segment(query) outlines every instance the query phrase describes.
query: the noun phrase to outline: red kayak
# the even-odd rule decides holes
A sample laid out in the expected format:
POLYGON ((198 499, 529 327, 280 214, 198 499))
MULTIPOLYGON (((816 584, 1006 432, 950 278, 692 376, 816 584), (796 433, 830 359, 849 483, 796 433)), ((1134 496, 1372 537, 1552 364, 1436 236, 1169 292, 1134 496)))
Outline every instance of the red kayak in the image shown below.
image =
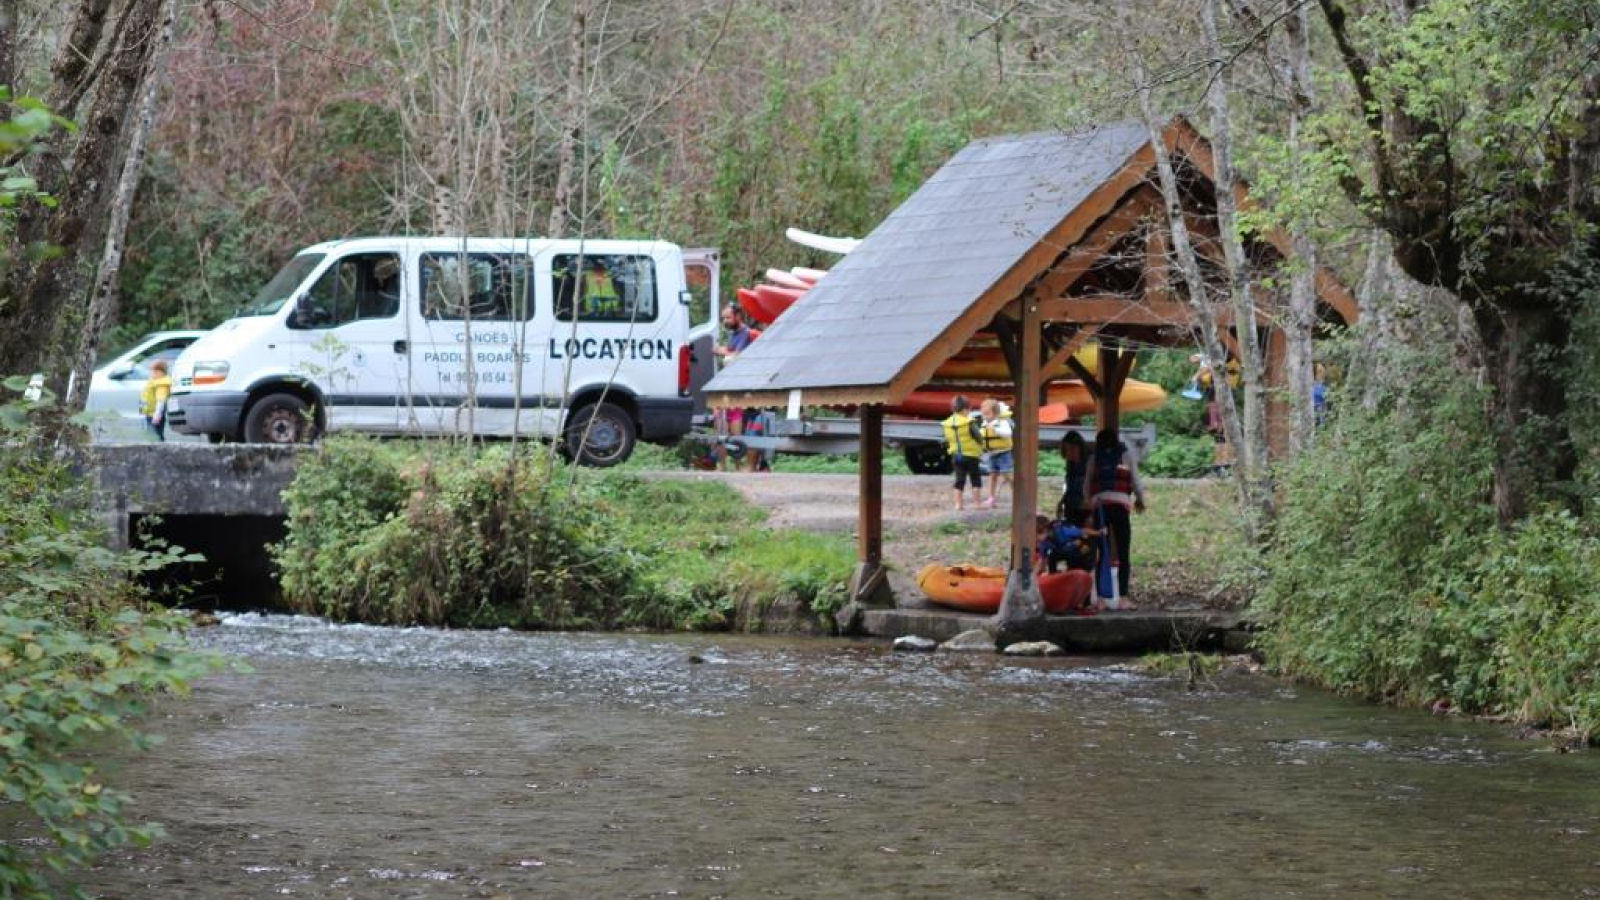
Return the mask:
POLYGON ((740 307, 752 318, 760 322, 770 323, 774 321, 777 316, 769 309, 756 291, 744 288, 738 288, 736 292, 740 307))
POLYGON ((755 292, 764 306, 776 316, 780 316, 784 312, 805 294, 807 290, 781 287, 767 284, 762 284, 755 287, 755 292))

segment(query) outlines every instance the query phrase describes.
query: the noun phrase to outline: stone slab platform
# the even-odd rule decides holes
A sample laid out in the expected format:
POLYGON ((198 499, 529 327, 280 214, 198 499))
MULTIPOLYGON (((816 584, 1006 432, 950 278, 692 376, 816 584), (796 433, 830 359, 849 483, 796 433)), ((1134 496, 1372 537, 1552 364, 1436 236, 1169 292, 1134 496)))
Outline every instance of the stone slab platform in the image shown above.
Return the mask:
MULTIPOLYGON (((1094 616, 1047 616, 1044 637, 1070 651, 1117 653, 1181 650, 1223 650, 1242 653, 1250 639, 1249 624, 1239 613, 1222 611, 1106 611, 1094 616)), ((986 627, 992 617, 941 610, 900 608, 864 610, 861 622, 862 630, 869 636, 888 639, 914 634, 943 642, 966 630, 986 627)))

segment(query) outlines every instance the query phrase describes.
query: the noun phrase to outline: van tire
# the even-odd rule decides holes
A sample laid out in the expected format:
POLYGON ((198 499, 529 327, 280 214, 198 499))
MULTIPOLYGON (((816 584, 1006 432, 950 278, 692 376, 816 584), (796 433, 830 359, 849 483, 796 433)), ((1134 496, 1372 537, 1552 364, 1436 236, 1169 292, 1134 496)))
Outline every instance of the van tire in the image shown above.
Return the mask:
POLYGON ((244 436, 247 443, 286 444, 310 443, 315 434, 315 428, 310 415, 310 407, 296 395, 275 392, 262 397, 249 408, 244 423, 244 436))
POLYGON ((626 411, 613 404, 603 402, 582 407, 570 415, 564 437, 563 446, 567 457, 581 464, 597 467, 610 467, 624 462, 631 454, 637 439, 637 429, 631 417, 626 411), (588 440, 584 440, 586 429, 588 440))

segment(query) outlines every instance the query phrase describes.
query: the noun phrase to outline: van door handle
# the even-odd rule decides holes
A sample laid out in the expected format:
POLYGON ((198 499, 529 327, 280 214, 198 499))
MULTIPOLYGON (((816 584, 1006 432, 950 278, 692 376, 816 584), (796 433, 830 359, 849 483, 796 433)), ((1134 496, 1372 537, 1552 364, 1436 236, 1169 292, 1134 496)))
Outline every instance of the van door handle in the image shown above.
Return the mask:
POLYGON ((396 354, 404 354, 408 352, 408 347, 407 340, 395 340, 393 344, 393 349, 396 354))

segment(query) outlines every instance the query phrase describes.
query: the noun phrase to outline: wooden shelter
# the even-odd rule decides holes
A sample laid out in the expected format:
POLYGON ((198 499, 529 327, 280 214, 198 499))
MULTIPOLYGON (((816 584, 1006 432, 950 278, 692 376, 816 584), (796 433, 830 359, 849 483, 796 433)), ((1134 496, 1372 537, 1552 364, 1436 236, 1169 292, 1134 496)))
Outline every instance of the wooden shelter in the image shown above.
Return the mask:
MULTIPOLYGON (((1097 423, 1114 429, 1119 424, 1118 395, 1131 369, 1134 345, 1192 345, 1197 327, 1186 293, 1169 276, 1167 230, 1148 130, 1140 123, 977 140, 955 155, 707 387, 713 407, 858 405, 861 417, 859 561, 850 590, 861 601, 883 590, 881 503, 882 411, 928 383, 940 366, 981 334, 995 336, 1006 353, 1017 397, 1012 569, 1001 614, 1002 626, 1043 616, 1032 574, 1033 519, 1037 509, 1037 415, 1045 374, 1071 368, 1096 398, 1097 423), (1100 344, 1097 371, 1082 366, 1072 356, 1091 338, 1100 344)), ((1185 215, 1204 269, 1220 282, 1225 269, 1217 227, 1210 147, 1184 119, 1175 117, 1162 131, 1184 194, 1185 215)), ((1330 273, 1318 272, 1317 289, 1327 321, 1350 323, 1357 317, 1354 300, 1330 273)), ((1248 242, 1246 250, 1257 268, 1271 268, 1289 256, 1287 238, 1273 233, 1248 242)), ((1284 340, 1267 315, 1250 324, 1265 331, 1270 381, 1283 382, 1284 340)), ((1225 302, 1213 312, 1230 339, 1239 327, 1225 302)), ((1242 210, 1250 207, 1243 185, 1235 193, 1242 210)))

